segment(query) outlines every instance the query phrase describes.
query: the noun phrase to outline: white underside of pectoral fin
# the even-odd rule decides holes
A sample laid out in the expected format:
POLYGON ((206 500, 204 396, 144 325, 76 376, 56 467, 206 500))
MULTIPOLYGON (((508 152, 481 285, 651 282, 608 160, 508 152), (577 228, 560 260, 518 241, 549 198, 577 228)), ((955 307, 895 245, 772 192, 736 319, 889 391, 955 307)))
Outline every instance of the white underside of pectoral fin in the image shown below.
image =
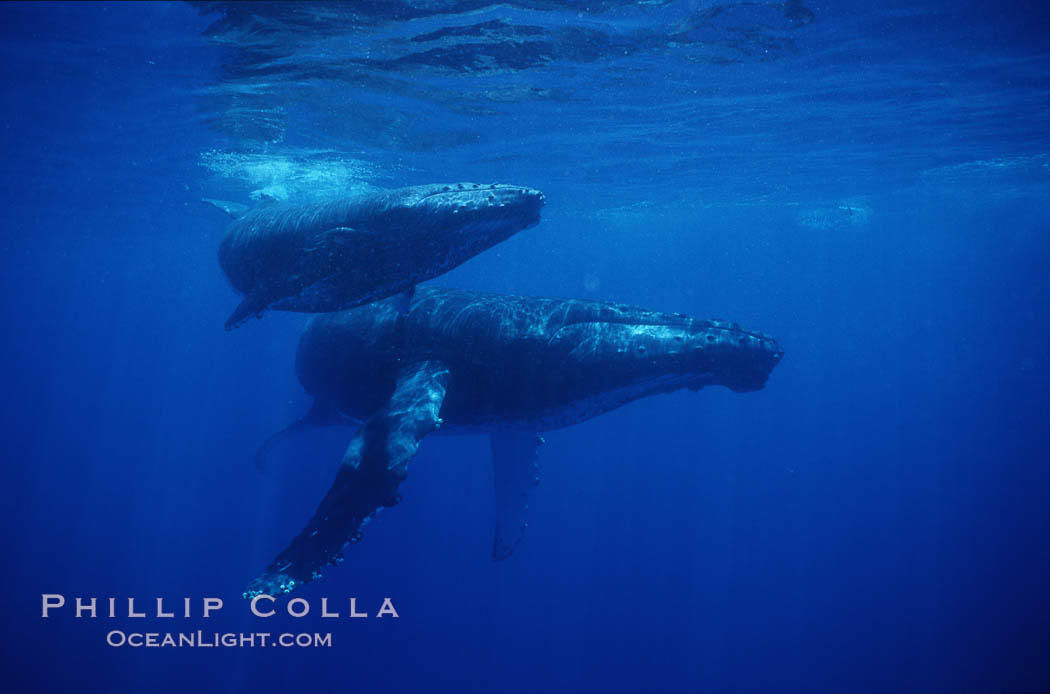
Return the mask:
POLYGON ((404 471, 423 438, 439 428, 441 421, 439 414, 446 393, 449 371, 444 364, 434 361, 424 361, 403 366, 398 374, 393 395, 385 408, 368 419, 357 436, 351 441, 343 458, 343 464, 357 469, 363 461, 382 458, 387 469, 404 471))

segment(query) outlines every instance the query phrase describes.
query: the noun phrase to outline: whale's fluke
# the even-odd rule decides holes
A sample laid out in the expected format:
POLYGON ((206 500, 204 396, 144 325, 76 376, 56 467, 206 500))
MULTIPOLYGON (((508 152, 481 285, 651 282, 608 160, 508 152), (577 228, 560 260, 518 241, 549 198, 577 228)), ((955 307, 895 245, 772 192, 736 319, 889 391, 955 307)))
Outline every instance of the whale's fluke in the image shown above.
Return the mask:
POLYGON ((356 426, 356 422, 342 415, 330 404, 318 399, 304 416, 266 438, 257 449, 255 457, 256 468, 261 472, 265 469, 272 447, 289 436, 300 431, 311 428, 337 425, 350 426, 356 426))

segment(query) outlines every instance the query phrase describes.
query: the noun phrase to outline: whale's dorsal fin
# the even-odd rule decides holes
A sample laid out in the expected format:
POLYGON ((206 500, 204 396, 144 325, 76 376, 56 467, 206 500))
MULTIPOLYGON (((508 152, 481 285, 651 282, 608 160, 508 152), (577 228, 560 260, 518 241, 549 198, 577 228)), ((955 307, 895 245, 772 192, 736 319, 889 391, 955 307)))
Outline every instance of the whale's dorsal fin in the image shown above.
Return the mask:
POLYGON ((222 211, 234 219, 241 217, 248 211, 249 206, 244 204, 208 198, 202 198, 201 201, 206 204, 210 205, 222 211))
POLYGON ((416 286, 412 284, 409 288, 395 295, 394 304, 397 309, 399 315, 406 315, 410 312, 411 303, 415 292, 416 286))
POLYGON ((444 400, 450 370, 440 362, 425 361, 406 365, 399 370, 392 396, 384 408, 367 419, 349 444, 335 480, 310 522, 264 573, 250 584, 244 594, 247 599, 261 594, 272 595, 289 592, 301 584, 320 577, 322 568, 342 560, 341 550, 347 542, 355 543, 360 536, 359 528, 379 510, 398 503, 397 488, 407 475, 407 465, 417 451, 422 438, 440 427, 439 411, 444 400))
POLYGON ((499 560, 509 558, 522 539, 527 524, 528 492, 538 484, 537 449, 542 440, 535 432, 507 430, 501 430, 489 434, 493 458, 496 499, 496 526, 492 558, 499 560))

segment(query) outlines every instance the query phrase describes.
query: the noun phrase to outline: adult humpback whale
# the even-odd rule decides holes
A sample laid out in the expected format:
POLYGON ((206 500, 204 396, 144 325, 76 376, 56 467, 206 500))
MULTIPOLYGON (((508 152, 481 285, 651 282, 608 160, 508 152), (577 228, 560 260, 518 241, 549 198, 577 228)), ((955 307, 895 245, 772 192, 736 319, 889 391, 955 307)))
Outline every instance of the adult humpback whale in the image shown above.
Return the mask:
POLYGON ((398 503, 397 489, 423 437, 436 430, 488 432, 493 453, 498 510, 494 557, 509 557, 524 531, 527 492, 535 483, 538 433, 575 424, 645 396, 720 384, 736 391, 758 390, 783 355, 775 340, 732 323, 661 313, 610 303, 483 294, 420 287, 407 313, 393 299, 311 319, 301 338, 296 358, 297 377, 316 401, 305 417, 269 438, 260 449, 260 460, 275 437, 302 427, 339 422, 348 417, 363 423, 346 450, 337 478, 308 525, 245 592, 245 597, 289 592, 301 583, 318 578, 325 565, 340 562, 343 545, 360 539, 360 527, 380 509, 398 503))
POLYGON ((207 200, 235 218, 219 247, 219 263, 235 289, 246 297, 225 322, 227 331, 267 309, 308 312, 328 312, 348 308, 412 290, 416 283, 438 276, 514 234, 537 223, 545 197, 537 190, 512 185, 462 183, 419 186, 365 194, 318 204, 266 204, 247 212, 244 206, 207 200))

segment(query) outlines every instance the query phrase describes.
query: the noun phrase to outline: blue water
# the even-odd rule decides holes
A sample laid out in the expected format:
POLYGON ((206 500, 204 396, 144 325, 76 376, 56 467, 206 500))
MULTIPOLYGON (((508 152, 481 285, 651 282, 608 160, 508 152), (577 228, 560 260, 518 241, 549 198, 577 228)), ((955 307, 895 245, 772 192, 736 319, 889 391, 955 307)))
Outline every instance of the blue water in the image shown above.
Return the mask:
POLYGON ((0 159, 4 489, 3 661, 5 691, 214 692, 1050 692, 1050 311, 1050 12, 1044 3, 879 3, 407 1, 327 4, 9 4, 0 5, 0 159), (292 357, 305 316, 276 312, 227 334, 221 325, 238 300, 218 269, 215 252, 228 220, 198 199, 310 199, 374 188, 456 180, 513 182, 545 191, 544 221, 433 282, 443 286, 616 301, 740 322, 775 336, 786 354, 764 390, 740 395, 718 387, 647 399, 545 437, 526 539, 509 561, 491 561, 492 473, 486 438, 427 438, 402 489, 404 501, 369 525, 343 565, 298 593, 314 606, 306 618, 252 618, 239 593, 307 521, 334 475, 349 433, 332 429, 302 435, 280 447, 263 475, 251 463, 258 442, 305 411, 310 401, 295 380, 292 357), (111 648, 109 631, 331 632, 331 648, 111 648), (75 618, 70 606, 41 619, 41 594, 138 600, 150 617, 75 618), (146 602, 193 598, 193 618, 157 619, 146 602), (390 596, 399 618, 345 619, 350 595, 371 615, 390 596), (328 597, 345 618, 320 619, 320 598, 328 597), (224 599, 220 613, 201 619, 203 597, 224 599))

